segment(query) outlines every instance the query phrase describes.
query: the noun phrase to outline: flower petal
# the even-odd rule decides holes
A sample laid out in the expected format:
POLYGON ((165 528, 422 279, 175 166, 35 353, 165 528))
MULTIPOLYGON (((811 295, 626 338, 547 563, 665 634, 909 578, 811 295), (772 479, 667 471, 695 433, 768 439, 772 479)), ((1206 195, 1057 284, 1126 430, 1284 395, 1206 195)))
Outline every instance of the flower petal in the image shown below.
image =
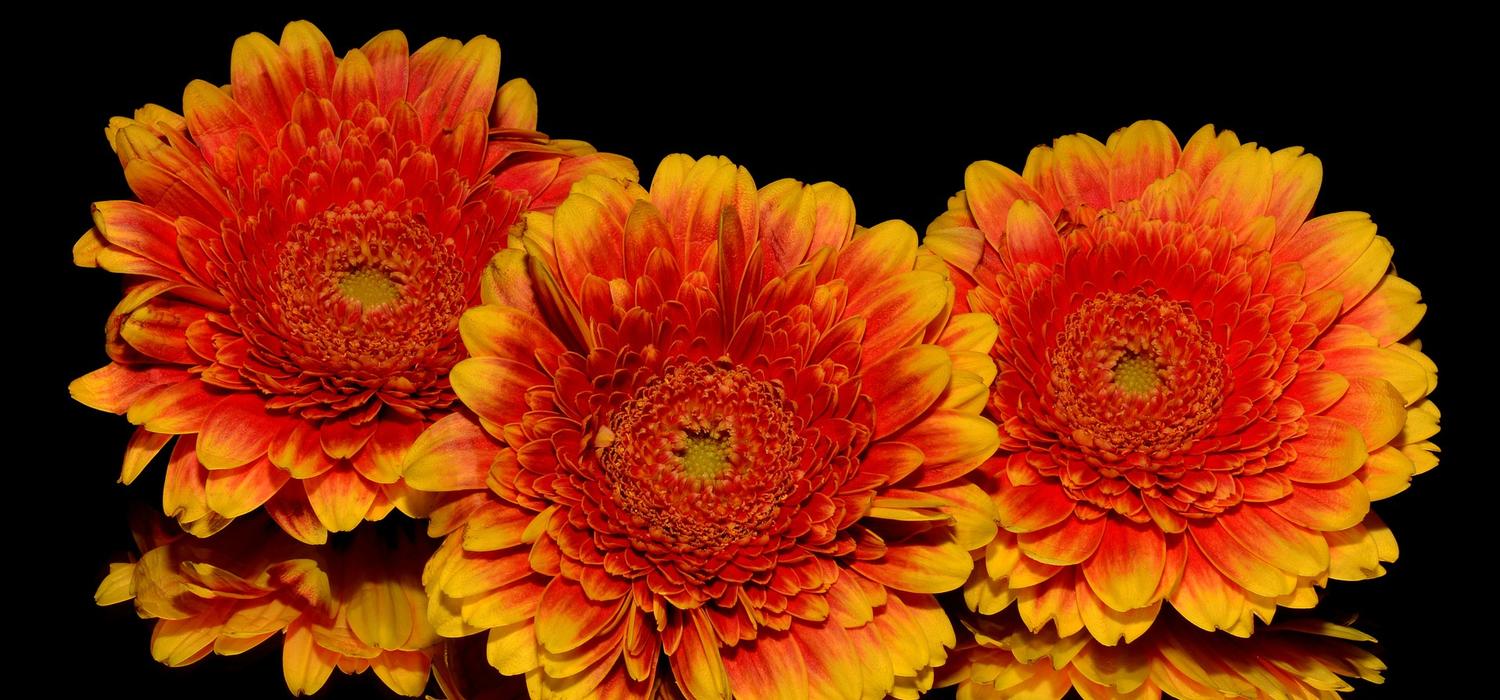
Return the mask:
POLYGON ((1093 556, 1081 568, 1088 583, 1102 601, 1114 610, 1129 611, 1149 605, 1164 571, 1166 562, 1166 543, 1163 534, 1153 525, 1144 525, 1112 516, 1104 516, 1107 520, 1100 542, 1093 556))

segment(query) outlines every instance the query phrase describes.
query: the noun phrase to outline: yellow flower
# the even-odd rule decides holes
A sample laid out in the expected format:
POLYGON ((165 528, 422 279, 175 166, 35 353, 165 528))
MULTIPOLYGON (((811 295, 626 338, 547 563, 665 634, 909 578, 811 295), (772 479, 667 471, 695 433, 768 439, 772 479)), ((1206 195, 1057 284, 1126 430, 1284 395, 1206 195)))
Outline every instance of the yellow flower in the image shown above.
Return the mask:
POLYGON ((73 382, 69 391, 85 405, 124 415, 139 427, 126 450, 121 480, 128 483, 177 435, 162 505, 190 531, 203 536, 262 506, 292 535, 312 544, 398 509, 420 517, 430 500, 403 485, 398 470, 413 438, 457 403, 446 374, 466 354, 456 332, 458 316, 478 300, 478 275, 524 211, 553 209, 575 179, 589 172, 633 175, 629 162, 574 142, 550 141, 535 131, 536 97, 524 80, 513 80, 498 89, 499 47, 492 39, 436 39, 411 54, 401 32, 384 32, 340 59, 310 22, 292 22, 278 44, 258 33, 241 37, 233 47, 228 88, 196 80, 184 91, 184 116, 152 104, 111 122, 105 132, 139 201, 97 202, 93 227, 74 247, 75 262, 126 275, 127 291, 106 325, 110 364, 73 382))
POLYGON ((176 527, 153 527, 136 535, 143 554, 137 562, 113 564, 96 594, 96 603, 107 606, 133 599, 140 616, 157 619, 149 648, 154 659, 173 668, 193 663, 212 653, 235 656, 281 634, 283 667, 288 688, 295 696, 317 693, 335 668, 351 675, 371 668, 388 687, 405 696, 420 696, 427 686, 432 658, 440 642, 424 614, 426 599, 419 575, 435 543, 423 538, 383 538, 367 529, 360 530, 349 547, 313 547, 290 538, 264 516, 247 517, 206 539, 166 533, 176 527))
POLYGON ((1221 700, 1225 698, 1335 698, 1340 692, 1353 690, 1347 679, 1357 678, 1380 684, 1385 665, 1358 644, 1376 641, 1358 630, 1313 619, 1284 622, 1260 629, 1248 639, 1204 631, 1171 613, 1164 613, 1152 629, 1132 643, 1110 647, 1084 633, 1061 637, 1052 629, 1031 633, 1013 612, 1000 617, 969 622, 972 639, 961 646, 943 672, 945 685, 958 684, 958 700, 998 700, 1002 698, 1057 700, 1073 689, 1085 700, 1120 698, 1144 700, 1167 696, 1188 700, 1221 700))
POLYGON ((671 156, 662 162, 649 189, 600 177, 584 178, 552 216, 528 216, 523 250, 497 255, 485 287, 489 304, 466 313, 460 326, 472 357, 453 369, 453 387, 475 417, 455 413, 419 437, 404 477, 419 489, 453 492, 459 499, 433 513, 432 533, 450 533, 425 573, 437 633, 455 638, 487 630, 490 662, 505 674, 525 674, 534 693, 556 698, 641 696, 674 681, 690 698, 765 697, 914 697, 926 688, 954 640, 951 623, 932 595, 961 586, 973 566, 970 553, 995 535, 993 506, 983 492, 961 478, 994 452, 996 427, 979 415, 993 370, 987 354, 995 324, 984 314, 950 314, 954 291, 937 259, 919 253, 915 231, 899 222, 856 228, 851 198, 838 186, 781 180, 758 189, 747 171, 724 159, 671 156))
POLYGON ((1085 628, 1100 642, 1131 641, 1147 630, 1165 601, 1198 626, 1249 635, 1256 616, 1269 622, 1277 606, 1311 607, 1326 580, 1377 577, 1396 555, 1394 540, 1369 504, 1405 489, 1411 477, 1435 466, 1438 411, 1426 397, 1437 381, 1434 366, 1410 335, 1424 311, 1416 288, 1390 270, 1391 247, 1365 214, 1345 212, 1307 218, 1322 180, 1321 162, 1296 147, 1273 152, 1205 126, 1182 148, 1164 124, 1146 121, 1116 132, 1104 144, 1079 134, 1033 150, 1021 175, 987 160, 968 167, 965 189, 929 228, 924 244, 951 265, 960 290, 957 310, 992 314, 1001 329, 992 353, 999 367, 987 414, 1003 427, 1000 451, 977 474, 997 503, 1003 531, 985 551, 985 570, 965 590, 970 606, 988 614, 1014 603, 1033 630, 1052 620, 1065 637, 1085 628))

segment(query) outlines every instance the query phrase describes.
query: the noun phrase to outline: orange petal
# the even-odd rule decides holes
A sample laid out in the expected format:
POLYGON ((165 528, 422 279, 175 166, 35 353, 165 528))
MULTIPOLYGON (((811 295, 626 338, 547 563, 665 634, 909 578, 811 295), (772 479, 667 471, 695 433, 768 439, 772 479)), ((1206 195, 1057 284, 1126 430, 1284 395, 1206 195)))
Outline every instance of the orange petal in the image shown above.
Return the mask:
POLYGON ((313 545, 322 545, 327 543, 328 532, 308 502, 308 498, 304 482, 297 480, 283 486, 265 505, 266 512, 283 530, 299 541, 313 545))
POLYGON ((324 528, 333 532, 344 532, 352 530, 364 520, 378 492, 378 487, 349 466, 343 466, 303 481, 308 501, 324 528))
POLYGON ((1371 500, 1381 500, 1399 493, 1409 487, 1411 479, 1415 472, 1415 465, 1412 459, 1400 449, 1392 446, 1386 446, 1372 453, 1357 476, 1364 485, 1371 500))
POLYGON ((1164 123, 1153 120, 1142 120, 1112 134, 1107 141, 1110 199, 1115 202, 1137 199, 1148 185, 1173 173, 1176 169, 1181 150, 1176 138, 1164 123))
POLYGON ((898 543, 889 543, 884 557, 871 561, 856 561, 853 566, 855 570, 874 580, 894 589, 919 593, 941 593, 960 587, 973 569, 973 563, 967 551, 960 546, 953 532, 940 530, 923 534, 898 543))
POLYGON ((1407 414, 1404 400, 1396 388, 1386 380, 1353 376, 1350 380, 1350 390, 1324 415, 1344 421, 1354 426, 1360 433, 1366 446, 1373 447, 1385 445, 1397 437, 1405 426, 1407 414))
POLYGON ((1265 214, 1271 200, 1273 171, 1271 155, 1268 150, 1247 144, 1228 155, 1207 174, 1199 188, 1197 197, 1200 205, 1210 199, 1219 201, 1219 224, 1231 230, 1237 230, 1265 214))
POLYGON ((1102 601, 1115 610, 1128 611, 1149 605, 1163 573, 1166 561, 1166 544, 1164 536, 1154 525, 1136 523, 1112 516, 1104 516, 1107 520, 1101 540, 1095 553, 1082 567, 1082 571, 1089 584, 1102 601))
POLYGON ((589 599, 580 585, 567 579, 559 577, 553 579, 542 594, 537 614, 537 642, 550 653, 564 653, 576 648, 607 629, 610 623, 617 618, 623 608, 625 599, 613 601, 596 601, 589 599))
POLYGON ((1317 217, 1308 221, 1283 241, 1279 239, 1272 251, 1272 259, 1275 263, 1298 262, 1306 273, 1305 287, 1309 290, 1323 289, 1355 264, 1370 247, 1375 238, 1376 228, 1367 214, 1356 212, 1341 212, 1317 217))
POLYGON ((514 307, 502 305, 485 305, 469 309, 460 319, 460 333, 470 354, 475 357, 493 357, 510 360, 524 365, 534 363, 538 351, 554 355, 563 353, 565 349, 547 327, 532 315, 514 307))
POLYGON ((975 221, 994 247, 998 249, 1013 204, 1017 201, 1029 201, 1038 202, 1042 199, 1035 189, 1012 170, 990 161, 979 161, 972 164, 966 169, 964 181, 967 201, 975 221))
POLYGON ((1335 482, 1355 472, 1365 460, 1368 453, 1365 443, 1357 428, 1345 421, 1325 416, 1309 416, 1308 420, 1309 428, 1306 434, 1288 444, 1296 451, 1297 458, 1283 469, 1282 474, 1298 482, 1321 484, 1335 482))
POLYGON ((938 509, 954 520, 954 531, 960 546, 966 550, 980 549, 990 543, 996 535, 998 518, 992 499, 975 483, 959 482, 943 487, 926 489, 925 493, 947 502, 938 509))
POLYGON ((806 667, 809 700, 840 700, 861 696, 863 682, 861 664, 857 651, 843 627, 835 622, 830 621, 817 625, 798 625, 789 635, 795 642, 806 667))
POLYGON ((332 82, 332 98, 336 107, 341 114, 351 114, 359 104, 367 101, 378 105, 377 85, 373 68, 369 60, 362 51, 356 49, 348 52, 338 65, 332 82))
POLYGON ((855 229, 854 207, 851 196, 842 188, 827 182, 808 185, 789 179, 782 179, 761 188, 758 194, 759 233, 765 267, 769 275, 780 276, 824 247, 842 248, 850 238, 855 229))
POLYGON ((1337 401, 1348 391, 1349 381, 1341 374, 1336 372, 1320 371, 1299 373, 1284 395, 1299 401, 1307 414, 1320 414, 1337 401))
POLYGON ((562 279, 567 289, 576 296, 581 292, 584 278, 591 274, 607 279, 624 278, 624 235, 626 221, 633 203, 623 186, 613 182, 602 182, 598 178, 590 180, 605 198, 601 200, 577 191, 558 206, 553 216, 554 235, 553 242, 562 279))
POLYGON ((1281 571, 1262 560, 1242 545, 1217 523, 1210 521, 1204 524, 1189 525, 1189 531, 1195 544, 1206 560, 1227 578, 1252 593, 1273 598, 1293 592, 1296 584, 1296 578, 1281 571))
POLYGON ((259 395, 235 394, 221 401, 206 415, 199 432, 197 447, 199 461, 208 469, 215 470, 239 467, 265 456, 273 438, 281 428, 281 423, 267 412, 264 400, 259 395))
POLYGON ((1086 134, 1073 134, 1056 139, 1053 147, 1054 157, 1053 174, 1057 191, 1063 201, 1069 205, 1082 204, 1096 208, 1105 208, 1111 204, 1108 189, 1108 157, 1103 144, 1086 134))
POLYGON ((337 61, 329 41, 317 27, 306 20, 289 22, 284 29, 281 37, 280 46, 288 55, 293 66, 301 76, 306 87, 319 94, 327 94, 337 61))
POLYGON ((409 47, 406 37, 399 30, 390 30, 381 33, 369 40, 360 50, 370 63, 379 100, 378 104, 384 109, 396 101, 407 98, 409 47))
POLYGON ((893 441, 910 445, 922 451, 923 459, 916 485, 921 486, 943 484, 958 478, 974 470, 994 453, 1000 442, 998 432, 990 421, 980 416, 946 409, 937 409, 889 439, 893 441))
POLYGON ((1341 322, 1359 326, 1372 333, 1383 347, 1408 336, 1425 314, 1426 305, 1420 303, 1421 295, 1417 287, 1393 274, 1387 274, 1372 292, 1342 318, 1341 322))
POLYGON ((835 274, 847 281, 852 295, 856 296, 875 287, 879 282, 914 268, 918 244, 916 231, 903 222, 893 221, 881 224, 871 229, 859 229, 843 249, 839 251, 835 274))
POLYGON ((322 448, 318 428, 313 424, 304 420, 290 420, 283 423, 277 433, 271 440, 267 450, 267 456, 275 465, 287 471, 296 479, 304 479, 319 475, 333 468, 336 463, 322 448))
POLYGON ((1328 543, 1321 533, 1293 524, 1269 509, 1246 504, 1218 516, 1215 522, 1243 546, 1284 571, 1302 576, 1318 576, 1328 568, 1328 543))
POLYGON ((688 695, 699 700, 726 699, 730 696, 729 680, 721 656, 717 637, 702 611, 685 611, 678 622, 682 629, 680 640, 668 659, 674 677, 688 695))
POLYGON ((905 426, 931 408, 948 385, 952 374, 952 365, 947 351, 936 345, 918 345, 898 350, 868 367, 861 373, 864 391, 874 402, 876 412, 873 438, 880 439, 905 426))
POLYGON ((1035 532, 1062 522, 1073 513, 1074 503, 1059 486, 1048 484, 1004 487, 993 495, 1002 526, 1014 533, 1035 532))
POLYGON ((491 464, 501 448, 471 417, 461 413, 454 413, 444 417, 426 428, 407 451, 402 472, 405 482, 414 488, 433 492, 456 491, 485 488, 491 464))
POLYGON ((1054 623, 1058 636, 1070 636, 1083 629, 1084 623, 1079 613, 1077 587, 1087 588, 1087 583, 1073 573, 1077 570, 1070 568, 1039 584, 1014 591, 1018 614, 1029 629, 1038 631, 1050 621, 1054 623))
POLYGON ((1323 172, 1321 162, 1317 157, 1303 153, 1301 148, 1286 148, 1272 154, 1273 177, 1272 196, 1265 212, 1277 220, 1276 240, 1281 240, 1298 229, 1305 220, 1312 208, 1320 188, 1323 172))
MULTIPOLYGON (((1105 645, 1113 646, 1122 642, 1127 644, 1136 640, 1150 628, 1156 619, 1161 607, 1160 599, 1147 606, 1123 612, 1115 610, 1104 604, 1085 580, 1079 579, 1075 586, 1078 615, 1093 638, 1105 645)), ((1143 664, 1140 669, 1143 676, 1146 669, 1143 664)))
POLYGON ((1048 266, 1061 262, 1063 253, 1059 237, 1050 218, 1036 202, 1019 200, 1012 205, 1007 219, 1005 245, 1005 258, 1013 264, 1033 263, 1048 266))
POLYGON ((184 266, 178 253, 178 232, 173 220, 147 205, 129 201, 101 201, 93 204, 93 218, 96 230, 111 244, 173 271, 181 272, 184 266))
POLYGON ((353 464, 368 480, 380 484, 394 484, 400 480, 407 452, 426 427, 420 421, 391 418, 381 418, 378 423, 374 434, 353 460, 353 464))
POLYGON ((150 646, 152 658, 170 667, 186 666, 199 660, 212 651, 212 644, 229 612, 228 606, 209 609, 205 614, 178 620, 159 620, 153 629, 150 646))
POLYGON ((1192 623, 1206 630, 1229 629, 1237 625, 1244 602, 1244 595, 1241 589, 1222 575, 1204 556, 1196 544, 1189 542, 1185 548, 1187 556, 1182 578, 1177 587, 1169 597, 1175 609, 1192 623))
POLYGON ((1022 551, 1029 557, 1043 563, 1062 566, 1078 564, 1088 560, 1100 546, 1108 517, 1090 519, 1066 518, 1060 522, 1042 529, 1019 534, 1017 540, 1022 551))
POLYGON ((722 650, 722 659, 733 697, 748 700, 797 700, 809 697, 808 674, 805 661, 797 643, 789 632, 778 632, 763 628, 754 641, 746 642, 722 650))
POLYGON ((258 139, 257 128, 253 120, 235 100, 230 97, 227 91, 202 80, 194 80, 184 90, 183 103, 187 126, 193 138, 204 154, 211 157, 224 148, 233 149, 242 136, 258 139))
POLYGON ((370 667, 385 685, 398 694, 410 697, 421 697, 428 684, 431 664, 431 658, 423 651, 410 651, 392 650, 383 652, 370 662, 370 667))
POLYGON ((236 39, 231 56, 231 82, 233 98, 257 124, 263 142, 273 143, 277 132, 289 119, 295 99, 303 90, 302 78, 285 52, 262 33, 252 33, 236 39))
POLYGON ((1380 379, 1387 381, 1397 389, 1405 404, 1415 403, 1428 393, 1428 372, 1418 361, 1393 348, 1357 347, 1329 348, 1323 351, 1324 359, 1323 369, 1335 371, 1351 379, 1357 378, 1380 379))
POLYGON ((529 410, 525 398, 527 390, 544 383, 545 378, 531 367, 513 361, 487 357, 468 358, 454 366, 450 373, 453 388, 465 405, 490 423, 501 426, 519 421, 522 414, 529 410))
POLYGON ((916 270, 896 275, 880 283, 846 309, 846 317, 862 316, 867 324, 862 353, 865 362, 873 363, 887 356, 897 349, 918 341, 929 324, 943 312, 947 298, 947 282, 937 273, 920 270, 916 270))
POLYGON ((1284 500, 1268 505, 1272 510, 1292 522, 1314 530, 1323 531, 1333 531, 1346 529, 1360 522, 1370 510, 1370 497, 1365 487, 1356 478, 1348 477, 1328 484, 1296 484, 1291 495, 1284 500))
POLYGON ((119 480, 121 484, 130 485, 155 457, 173 436, 149 432, 143 428, 137 428, 126 446, 125 455, 119 480))
POLYGON ((208 507, 223 517, 234 518, 251 512, 271 498, 286 482, 290 477, 288 473, 276 467, 264 457, 250 464, 233 469, 210 471, 204 488, 208 507))
MULTIPOLYGON (((450 127, 466 113, 478 110, 488 114, 497 91, 500 68, 500 48, 497 42, 485 36, 477 36, 453 54, 438 59, 429 80, 422 82, 418 55, 412 55, 412 82, 408 87, 408 96, 414 91, 421 91, 414 101, 425 134, 435 134, 442 128, 450 127)), ((425 46, 417 54, 428 50, 425 46)))
POLYGON ((326 649, 316 643, 310 624, 302 619, 297 619, 288 626, 282 648, 282 660, 284 676, 289 690, 293 695, 311 695, 320 690, 329 677, 340 656, 337 652, 326 649))
POLYGON ((378 421, 372 421, 361 424, 355 424, 351 421, 343 419, 330 419, 322 423, 318 428, 320 445, 328 456, 335 459, 349 459, 360 451, 373 435, 378 425, 378 421))
POLYGON ((212 408, 223 398, 222 394, 212 393, 204 382, 192 378, 167 387, 159 391, 143 397, 128 408, 127 417, 132 423, 140 425, 153 432, 171 434, 196 433, 212 408))
POLYGON ((125 413, 139 399, 154 387, 181 382, 187 376, 186 371, 175 367, 134 368, 116 363, 112 363, 72 381, 68 388, 70 395, 79 402, 94 409, 119 414, 125 413))

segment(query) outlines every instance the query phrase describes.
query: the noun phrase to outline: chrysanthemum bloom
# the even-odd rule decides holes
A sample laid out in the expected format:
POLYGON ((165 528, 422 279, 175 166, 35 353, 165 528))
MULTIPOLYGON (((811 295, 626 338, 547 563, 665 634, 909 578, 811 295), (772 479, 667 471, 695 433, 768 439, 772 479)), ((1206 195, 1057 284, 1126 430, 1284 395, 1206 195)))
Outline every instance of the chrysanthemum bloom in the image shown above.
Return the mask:
POLYGON ((1407 337, 1425 312, 1416 289, 1390 271, 1391 247, 1365 214, 1347 212, 1307 218, 1321 181, 1321 162, 1295 147, 1274 153, 1205 126, 1182 148, 1162 123, 1140 122, 1111 136, 1106 145, 1079 134, 1033 150, 1022 175, 987 161, 969 166, 966 187, 929 229, 925 244, 954 267, 961 308, 992 313, 1001 327, 994 353, 999 369, 988 412, 1002 427, 1002 448, 979 473, 998 506, 1003 531, 985 552, 985 571, 965 589, 972 607, 990 613, 1014 602, 1033 629, 1053 619, 1064 637, 1085 627, 1103 643, 1134 639, 1148 627, 1164 600, 1202 628, 1250 634, 1255 616, 1269 622, 1276 606, 1309 607, 1325 580, 1377 577, 1396 555, 1395 543, 1369 504, 1405 489, 1411 476, 1434 466, 1438 411, 1425 397, 1435 385, 1435 367, 1407 337))
POLYGON ((1385 664, 1355 642, 1376 641, 1355 629, 1311 619, 1279 623, 1266 627, 1247 639, 1202 630, 1167 612, 1145 635, 1128 645, 1104 646, 1085 633, 1060 638, 1053 629, 1032 633, 1010 612, 1001 618, 967 622, 973 638, 959 647, 949 665, 942 670, 943 684, 957 684, 959 700, 997 700, 1001 698, 1059 700, 1072 688, 1085 700, 1124 698, 1154 700, 1165 695, 1186 700, 1220 700, 1224 698, 1332 699, 1353 688, 1346 679, 1358 678, 1380 684, 1385 664))
POLYGON ((222 88, 197 80, 184 91, 184 117, 153 105, 111 121, 106 133, 139 200, 98 202, 93 227, 75 246, 75 262, 126 275, 126 293, 106 325, 110 364, 73 382, 70 392, 86 405, 125 415, 139 427, 127 448, 121 478, 128 484, 175 435, 179 435, 162 505, 190 531, 205 536, 263 504, 292 535, 314 543, 399 507, 417 514, 424 504, 399 482, 404 450, 426 425, 457 403, 446 374, 464 354, 456 319, 478 299, 478 275, 523 211, 553 208, 584 172, 634 173, 628 161, 535 133, 536 96, 524 81, 512 80, 498 90, 499 46, 491 39, 436 39, 411 55, 401 32, 386 32, 339 60, 313 24, 292 22, 278 45, 259 33, 239 38, 231 56, 231 86, 222 88))
POLYGON ((454 390, 478 418, 449 415, 419 438, 404 476, 419 489, 482 489, 434 512, 431 533, 451 532, 425 572, 434 625, 446 637, 488 630, 489 660, 504 674, 523 674, 539 697, 639 697, 659 685, 659 661, 689 698, 911 697, 927 687, 954 640, 951 624, 931 594, 961 586, 973 566, 969 550, 989 541, 996 529, 989 497, 962 477, 994 452, 997 429, 980 415, 994 367, 987 356, 996 328, 987 314, 950 314, 954 290, 939 259, 919 254, 915 232, 900 221, 856 229, 851 199, 837 185, 777 181, 758 191, 748 173, 723 158, 663 160, 648 191, 600 176, 583 179, 553 216, 528 216, 525 238, 530 254, 508 249, 496 257, 485 286, 490 304, 465 313, 460 328, 472 356, 453 369, 454 390))
POLYGON ((420 696, 427 687, 432 655, 441 644, 424 614, 426 600, 419 576, 434 544, 426 538, 387 537, 362 529, 347 546, 309 546, 285 535, 267 519, 252 516, 206 539, 168 533, 161 526, 136 532, 142 558, 132 563, 114 564, 95 596, 101 606, 133 599, 140 616, 157 619, 151 641, 151 655, 172 668, 194 663, 210 653, 234 656, 281 634, 283 668, 288 687, 294 695, 314 694, 324 685, 335 667, 351 675, 371 668, 388 687, 402 695, 420 696))

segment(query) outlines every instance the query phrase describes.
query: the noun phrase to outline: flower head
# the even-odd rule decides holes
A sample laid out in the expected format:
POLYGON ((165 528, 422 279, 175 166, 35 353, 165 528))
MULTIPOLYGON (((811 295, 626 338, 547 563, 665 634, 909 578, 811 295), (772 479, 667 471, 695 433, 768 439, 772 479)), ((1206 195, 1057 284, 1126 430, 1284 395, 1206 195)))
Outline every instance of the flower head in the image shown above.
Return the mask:
POLYGON ((278 44, 259 34, 244 35, 233 46, 229 87, 194 81, 184 92, 184 116, 154 105, 111 121, 106 133, 139 200, 99 202, 94 205, 94 226, 75 246, 75 261, 126 275, 126 294, 106 324, 110 364, 75 381, 69 390, 84 404, 125 415, 139 427, 127 451, 121 480, 130 482, 174 435, 181 435, 164 499, 166 509, 195 534, 206 535, 264 504, 289 533, 313 543, 398 507, 415 515, 426 502, 399 482, 404 450, 425 426, 457 403, 447 373, 466 354, 456 332, 459 314, 478 300, 479 273, 524 211, 551 209, 584 172, 633 173, 628 161, 535 133, 535 93, 519 78, 497 89, 500 47, 491 39, 437 39, 411 54, 401 32, 385 32, 338 60, 323 35, 308 22, 292 22, 278 44))
POLYGON ((663 160, 649 189, 598 176, 582 180, 553 216, 529 215, 522 249, 498 254, 484 286, 490 304, 466 312, 460 327, 472 356, 453 369, 454 389, 476 416, 450 415, 419 437, 404 477, 418 487, 461 494, 434 514, 430 532, 449 535, 425 573, 437 633, 456 637, 488 629, 489 659, 502 673, 526 674, 535 692, 558 697, 640 695, 671 681, 688 697, 805 697, 815 687, 830 697, 911 697, 927 687, 953 640, 952 627, 931 594, 957 588, 973 568, 970 553, 996 531, 989 498, 962 477, 993 453, 996 428, 980 415, 994 367, 987 357, 995 326, 986 314, 950 314, 954 291, 939 260, 919 252, 914 230, 899 221, 857 229, 851 200, 840 187, 781 180, 758 190, 747 172, 722 158, 663 160))
POLYGON ((405 696, 420 696, 427 687, 432 658, 441 642, 423 613, 425 598, 419 574, 433 548, 429 540, 400 536, 385 538, 363 529, 345 546, 314 547, 290 538, 266 518, 252 516, 206 539, 170 534, 161 526, 138 528, 137 541, 142 556, 135 562, 113 564, 95 596, 100 606, 132 600, 141 617, 157 619, 149 648, 154 659, 173 668, 191 664, 211 654, 232 655, 243 653, 280 634, 284 672, 288 688, 295 696, 317 693, 335 668, 352 675, 371 668, 388 687, 405 696))
POLYGON ((999 618, 968 621, 973 640, 962 643, 943 672, 943 684, 956 684, 960 700, 987 700, 1018 697, 1059 700, 1071 689, 1087 700, 1121 697, 1151 699, 1167 696, 1188 700, 1219 700, 1223 698, 1335 698, 1341 692, 1354 690, 1348 679, 1358 678, 1379 684, 1386 666, 1359 644, 1376 641, 1356 629, 1312 619, 1279 623, 1259 630, 1249 639, 1204 631, 1169 613, 1136 642, 1115 646, 1104 645, 1084 633, 1060 637, 1054 630, 1030 631, 1011 612, 999 618))
POLYGON ((1003 532, 986 550, 986 575, 977 575, 965 591, 972 606, 991 613, 1017 601, 1023 620, 1035 629, 1053 620, 1064 637, 1085 627, 1104 644, 1134 639, 1148 628, 1164 600, 1201 627, 1249 635, 1255 616, 1270 621, 1276 606, 1310 607, 1325 580, 1375 577, 1396 554, 1394 542, 1369 503, 1403 490, 1412 475, 1435 466, 1437 411, 1426 397, 1435 385, 1435 368, 1408 337, 1424 312, 1416 288, 1390 271, 1391 247, 1364 214, 1346 212, 1308 218, 1322 178, 1320 161, 1296 148, 1272 152, 1205 126, 1184 146, 1159 122, 1139 122, 1102 142, 1072 135, 1033 151, 1021 175, 989 161, 970 166, 963 191, 931 226, 924 244, 950 264, 961 290, 959 308, 989 312, 1001 326, 993 353, 999 368, 987 413, 1003 427, 1001 452, 980 472, 999 509, 1003 532))

